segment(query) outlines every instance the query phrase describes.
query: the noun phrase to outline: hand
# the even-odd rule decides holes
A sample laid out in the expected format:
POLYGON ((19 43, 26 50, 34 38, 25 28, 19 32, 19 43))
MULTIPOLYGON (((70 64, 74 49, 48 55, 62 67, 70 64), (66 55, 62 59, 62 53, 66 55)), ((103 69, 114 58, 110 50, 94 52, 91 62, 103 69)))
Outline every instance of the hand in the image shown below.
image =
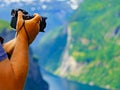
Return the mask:
POLYGON ((34 14, 34 18, 33 18, 29 20, 23 20, 23 13, 20 11, 18 11, 18 18, 17 22, 16 31, 19 33, 17 34, 22 33, 21 36, 26 37, 22 35, 26 35, 28 39, 29 44, 32 43, 32 42, 35 38, 39 32, 40 26, 40 21, 41 17, 36 13, 34 14), (24 22, 24 26, 23 24, 24 22))

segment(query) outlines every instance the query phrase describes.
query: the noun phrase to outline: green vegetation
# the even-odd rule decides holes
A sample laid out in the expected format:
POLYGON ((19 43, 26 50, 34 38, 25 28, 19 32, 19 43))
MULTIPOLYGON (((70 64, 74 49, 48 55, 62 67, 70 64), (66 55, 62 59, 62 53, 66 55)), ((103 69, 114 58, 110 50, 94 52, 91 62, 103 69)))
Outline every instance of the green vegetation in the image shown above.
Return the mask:
POLYGON ((64 76, 69 79, 88 84, 93 85, 97 85, 101 87, 116 90, 120 90, 120 4, 120 0, 84 0, 80 5, 80 6, 73 14, 68 21, 69 22, 68 27, 72 28, 71 29, 71 39, 69 47, 68 45, 69 51, 68 49, 69 53, 68 60, 71 56, 75 62, 76 66, 73 71, 70 70, 71 63, 65 63, 66 66, 60 64, 64 63, 65 62, 61 60, 63 52, 64 52, 67 40, 68 33, 66 32, 63 34, 61 33, 68 30, 66 29, 68 28, 64 27, 64 26, 51 31, 46 35, 42 38, 38 46, 38 48, 42 52, 38 54, 40 59, 40 64, 45 66, 46 69, 50 71, 59 74, 64 71, 62 69, 66 68, 67 67, 66 71, 63 76, 64 76), (43 59, 46 62, 42 62, 43 59))
POLYGON ((46 35, 42 37, 39 43, 37 48, 36 48, 35 52, 38 51, 36 54, 37 54, 40 60, 39 61, 40 65, 44 66, 49 72, 53 72, 59 67, 61 60, 60 61, 62 53, 64 49, 66 42, 66 33, 63 32, 63 27, 58 27, 57 29, 49 31, 50 32, 46 33, 46 35))
POLYGON ((87 64, 83 66, 81 71, 80 71, 78 76, 76 78, 76 73, 69 76, 68 77, 73 80, 75 80, 81 82, 89 83, 91 82, 102 87, 114 89, 120 89, 120 43, 120 4, 119 6, 120 0, 91 0, 84 0, 84 2, 80 4, 80 8, 77 10, 76 11, 69 21, 71 22, 69 26, 71 27, 72 31, 72 38, 71 45, 72 43, 72 48, 70 48, 70 55, 74 57, 77 63, 86 62, 87 64))
POLYGON ((2 29, 3 30, 5 27, 6 29, 10 28, 9 25, 10 27, 9 23, 3 20, 0 20, 0 33, 2 29))

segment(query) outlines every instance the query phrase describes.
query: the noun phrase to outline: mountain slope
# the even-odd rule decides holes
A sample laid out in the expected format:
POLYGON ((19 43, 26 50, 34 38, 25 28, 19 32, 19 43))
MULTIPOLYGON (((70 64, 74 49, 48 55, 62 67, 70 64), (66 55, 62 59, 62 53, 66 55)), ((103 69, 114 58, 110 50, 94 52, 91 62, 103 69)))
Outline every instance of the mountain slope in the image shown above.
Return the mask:
POLYGON ((80 7, 74 14, 69 21, 73 23, 68 24, 71 28, 72 34, 72 38, 70 47, 69 52, 71 57, 72 56, 77 63, 81 63, 75 66, 77 66, 76 70, 77 72, 76 74, 75 71, 73 71, 69 72, 71 67, 68 67, 66 72, 68 72, 68 74, 63 74, 70 79, 76 80, 80 82, 86 83, 99 85, 103 87, 110 88, 114 88, 119 89, 120 87, 120 83, 119 85, 120 80, 119 75, 120 77, 120 68, 119 70, 120 62, 120 54, 119 56, 120 50, 120 39, 119 41, 120 33, 120 19, 119 10, 120 6, 119 5, 120 1, 118 0, 116 0, 116 2, 113 0, 105 0, 107 1, 101 0, 95 0, 92 2, 89 0, 87 0, 83 3, 82 3, 80 7), (82 62, 82 66, 81 64, 82 62))
POLYGON ((1 20, 0 21, 0 30, 1 32, 3 28, 4 28, 8 29, 9 27, 9 23, 7 21, 1 20))
POLYGON ((48 70, 52 72, 56 70, 59 66, 61 61, 60 61, 62 53, 65 47, 67 34, 66 33, 66 29, 62 30, 64 29, 60 27, 61 28, 57 28, 57 30, 52 30, 48 32, 50 33, 46 33, 46 35, 42 37, 38 45, 34 51, 37 56, 38 56, 40 60, 39 61, 40 65, 46 67, 47 69, 48 70))
MULTIPOLYGON (((114 89, 120 89, 120 83, 119 85, 120 80, 119 75, 120 77, 120 68, 119 70, 120 62, 120 54, 119 56, 120 50, 120 39, 119 41, 120 35, 120 14, 119 10, 120 6, 119 4, 120 2, 119 0, 113 1, 115 0, 93 0, 91 3, 91 0, 85 0, 70 18, 68 23, 62 31, 66 30, 66 34, 68 36, 62 38, 67 41, 63 44, 62 51, 59 51, 60 44, 61 44, 63 40, 59 41, 61 33, 55 34, 57 33, 59 29, 58 28, 41 39, 45 41, 41 44, 41 40, 39 46, 37 47, 42 47, 38 49, 40 53, 42 48, 42 53, 46 55, 43 57, 50 56, 54 55, 50 59, 49 57, 45 59, 41 58, 42 60, 49 61, 49 63, 45 66, 48 70, 53 71, 57 74, 65 77, 69 79, 78 81, 79 82, 87 83, 91 85, 97 85, 105 88, 114 89), (53 53, 49 52, 50 49, 54 52, 53 48, 47 46, 48 45, 55 46, 55 45, 59 52, 55 55, 53 53), (51 66, 53 69, 54 65, 52 67, 51 60, 58 65, 55 70, 51 70, 51 66), (54 57, 54 56, 58 55, 59 56, 59 60, 54 57), (56 38, 56 43, 50 43, 55 40, 56 38), (53 40, 52 36, 53 36, 56 35, 56 36, 53 40), (71 35, 67 32, 71 31, 71 35), (68 37, 71 37, 70 41, 68 41, 69 39, 68 37), (43 49, 42 45, 43 47, 45 42, 45 46, 43 49), (46 47, 48 51, 46 54, 46 47)), ((41 55, 43 54, 38 54, 41 55)))

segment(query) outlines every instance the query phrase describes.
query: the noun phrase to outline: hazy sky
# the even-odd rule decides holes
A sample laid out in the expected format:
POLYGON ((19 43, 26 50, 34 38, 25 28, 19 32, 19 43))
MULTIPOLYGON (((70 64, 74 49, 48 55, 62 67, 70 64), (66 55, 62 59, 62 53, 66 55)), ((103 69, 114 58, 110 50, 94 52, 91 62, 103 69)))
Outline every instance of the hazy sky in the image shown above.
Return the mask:
MULTIPOLYGON (((68 5, 70 5, 72 9, 77 9, 79 5, 79 3, 83 1, 83 0, 37 0, 39 3, 39 1, 42 2, 40 3, 45 2, 58 1, 68 3, 68 5)), ((19 2, 18 3, 22 1, 23 2, 30 4, 32 4, 32 2, 37 1, 35 0, 0 0, 0 2, 4 2, 6 6, 7 3, 7 5, 15 2, 19 2)))

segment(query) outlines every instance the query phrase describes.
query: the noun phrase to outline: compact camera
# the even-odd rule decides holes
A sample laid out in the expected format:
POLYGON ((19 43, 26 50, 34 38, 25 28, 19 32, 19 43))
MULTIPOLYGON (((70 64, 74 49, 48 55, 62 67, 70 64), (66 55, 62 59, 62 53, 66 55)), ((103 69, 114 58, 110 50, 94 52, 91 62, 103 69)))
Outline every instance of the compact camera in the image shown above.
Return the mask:
MULTIPOLYGON (((23 14, 23 19, 26 20, 32 19, 34 16, 32 15, 28 15, 30 14, 26 11, 22 9, 12 9, 11 12, 11 16, 12 16, 11 20, 10 25, 12 28, 16 29, 17 19, 18 15, 18 11, 21 11, 23 14)), ((44 32, 44 30, 46 26, 46 21, 47 17, 42 17, 41 21, 40 22, 40 30, 38 31, 43 32, 44 32)))

